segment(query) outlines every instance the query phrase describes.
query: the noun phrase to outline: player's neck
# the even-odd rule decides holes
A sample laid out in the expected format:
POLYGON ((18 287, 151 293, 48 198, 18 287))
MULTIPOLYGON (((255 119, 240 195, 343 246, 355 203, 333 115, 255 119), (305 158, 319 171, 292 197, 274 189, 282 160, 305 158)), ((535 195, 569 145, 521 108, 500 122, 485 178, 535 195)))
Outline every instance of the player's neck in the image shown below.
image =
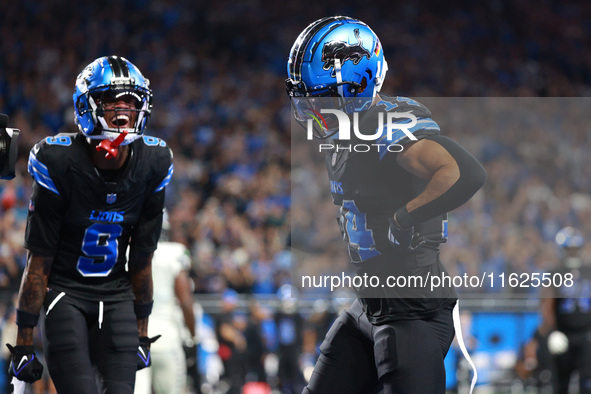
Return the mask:
POLYGON ((90 146, 90 153, 92 162, 95 167, 99 169, 108 170, 114 170, 119 169, 123 167, 126 161, 130 151, 129 145, 121 146, 118 147, 118 153, 115 158, 107 159, 104 151, 97 151, 96 147, 101 140, 92 140, 90 146))

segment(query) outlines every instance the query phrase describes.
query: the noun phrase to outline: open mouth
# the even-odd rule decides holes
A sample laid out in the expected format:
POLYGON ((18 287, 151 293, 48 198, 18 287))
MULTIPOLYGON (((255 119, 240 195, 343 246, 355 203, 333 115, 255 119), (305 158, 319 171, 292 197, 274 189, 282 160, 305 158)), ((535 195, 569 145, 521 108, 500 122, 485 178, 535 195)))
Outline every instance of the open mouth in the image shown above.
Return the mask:
POLYGON ((129 115, 125 114, 118 114, 111 119, 111 123, 116 126, 119 127, 127 127, 130 123, 130 119, 129 115))

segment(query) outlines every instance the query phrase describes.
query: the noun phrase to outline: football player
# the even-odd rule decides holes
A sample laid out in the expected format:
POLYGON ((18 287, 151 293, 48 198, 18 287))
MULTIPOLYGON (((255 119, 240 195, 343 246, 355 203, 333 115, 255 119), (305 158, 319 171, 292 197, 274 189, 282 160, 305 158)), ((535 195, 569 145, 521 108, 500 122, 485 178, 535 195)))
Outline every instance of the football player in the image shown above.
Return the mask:
POLYGON ((101 385, 105 392, 133 393, 136 370, 150 366, 149 346, 154 339, 148 337, 148 320, 152 307, 151 261, 161 230, 165 189, 173 173, 172 153, 165 142, 157 138, 143 135, 152 109, 152 93, 149 82, 135 65, 123 57, 109 56, 96 59, 78 75, 73 96, 76 123, 81 132, 44 138, 31 149, 27 168, 35 181, 30 202, 24 243, 29 252, 18 298, 16 346, 9 346, 12 353, 10 372, 20 381, 33 382, 41 376, 42 367, 33 350, 33 332, 43 305, 45 318, 45 337, 44 350, 50 375, 59 393, 98 393, 101 385), (129 249, 128 272, 125 268, 129 249))
MULTIPOLYGON (((314 122, 314 133, 326 146, 326 163, 333 201, 339 208, 339 225, 351 259, 359 275, 421 275, 441 275, 445 270, 439 260, 439 247, 447 238, 447 213, 468 201, 485 182, 487 174, 479 162, 457 142, 440 134, 440 129, 425 106, 412 99, 378 94, 388 69, 378 36, 364 23, 350 17, 334 16, 317 20, 303 30, 292 47, 287 65, 288 77, 286 83, 296 119, 303 123, 302 115, 308 113, 322 114, 318 105, 323 99, 358 122, 358 127, 365 136, 380 134, 376 120, 381 112, 401 121, 412 120, 403 134, 402 127, 388 139, 380 137, 383 149, 350 149, 357 143, 369 143, 350 131, 333 127, 328 116, 321 122, 314 122), (384 148, 396 144, 395 150, 384 148)), ((455 289, 448 287, 429 289, 372 289, 358 288, 357 301, 333 323, 320 347, 321 353, 304 393, 372 393, 381 390, 386 393, 445 393, 444 359, 454 336, 452 310, 456 302, 455 289)))
MULTIPOLYGON (((162 339, 152 345, 151 351, 152 361, 152 367, 147 370, 138 371, 136 378, 135 394, 163 394, 184 393, 187 387, 187 364, 183 345, 188 346, 196 363, 197 344, 191 284, 187 272, 190 267, 190 252, 183 244, 162 240, 167 238, 165 230, 162 235, 153 259, 154 306, 149 323, 149 332, 163 334, 162 339), (188 330, 190 337, 184 342, 185 330, 188 330)), ((169 227, 165 213, 164 227, 169 227)), ((200 387, 196 386, 198 392, 200 387)))
POLYGON ((579 393, 591 393, 591 267, 585 264, 580 255, 581 250, 584 245, 583 235, 578 229, 569 226, 558 231, 555 237, 563 267, 551 272, 554 278, 557 273, 562 278, 567 278, 567 274, 572 275, 572 281, 570 286, 566 283, 556 288, 548 288, 549 292, 541 300, 542 323, 535 337, 539 341, 547 341, 541 346, 546 346, 552 356, 553 366, 552 378, 555 392, 559 394, 568 393, 572 374, 577 370, 579 374, 579 393))

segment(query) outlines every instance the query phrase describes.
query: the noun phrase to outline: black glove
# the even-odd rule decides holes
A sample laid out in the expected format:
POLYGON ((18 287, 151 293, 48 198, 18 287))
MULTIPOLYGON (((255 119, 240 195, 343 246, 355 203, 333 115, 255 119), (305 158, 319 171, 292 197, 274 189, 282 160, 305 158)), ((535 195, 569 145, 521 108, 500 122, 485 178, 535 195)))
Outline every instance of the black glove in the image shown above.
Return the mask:
POLYGON ((408 229, 402 229, 395 221, 391 216, 388 220, 389 220, 389 224, 388 239, 392 245, 398 248, 405 250, 413 250, 425 243, 424 237, 414 230, 414 226, 408 229))
POLYGON ((183 343, 183 348, 185 355, 187 370, 188 383, 195 391, 200 392, 198 389, 201 387, 200 376, 198 368, 197 355, 197 343, 193 339, 189 339, 183 343))
POLYGON ((187 368, 189 368, 195 365, 196 365, 197 353, 197 346, 196 342, 192 339, 187 339, 183 344, 183 348, 187 365, 187 368))
POLYGON ((33 383, 42 377, 43 370, 43 366, 40 362, 35 354, 33 346, 11 346, 10 344, 6 344, 11 353, 11 360, 8 371, 10 376, 14 376, 20 380, 29 383, 33 383))
POLYGON ((151 338, 147 337, 139 337, 139 344, 137 354, 137 371, 147 367, 151 367, 150 345, 161 337, 161 334, 151 338))

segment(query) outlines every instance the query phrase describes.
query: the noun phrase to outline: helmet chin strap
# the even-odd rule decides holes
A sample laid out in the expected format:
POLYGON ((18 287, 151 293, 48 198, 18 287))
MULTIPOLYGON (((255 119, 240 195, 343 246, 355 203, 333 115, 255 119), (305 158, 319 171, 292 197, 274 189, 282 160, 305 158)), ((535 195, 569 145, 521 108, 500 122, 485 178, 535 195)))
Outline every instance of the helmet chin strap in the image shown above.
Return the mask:
POLYGON ((378 63, 377 66, 377 74, 375 79, 376 81, 374 88, 373 96, 374 96, 380 91, 385 78, 386 73, 388 70, 388 64, 384 58, 382 64, 378 63))
POLYGON ((107 139, 103 139, 100 144, 96 146, 96 150, 100 152, 102 150, 106 151, 105 158, 110 159, 116 158, 118 151, 118 147, 124 140, 128 133, 124 131, 124 132, 120 133, 118 137, 113 141, 107 139))

